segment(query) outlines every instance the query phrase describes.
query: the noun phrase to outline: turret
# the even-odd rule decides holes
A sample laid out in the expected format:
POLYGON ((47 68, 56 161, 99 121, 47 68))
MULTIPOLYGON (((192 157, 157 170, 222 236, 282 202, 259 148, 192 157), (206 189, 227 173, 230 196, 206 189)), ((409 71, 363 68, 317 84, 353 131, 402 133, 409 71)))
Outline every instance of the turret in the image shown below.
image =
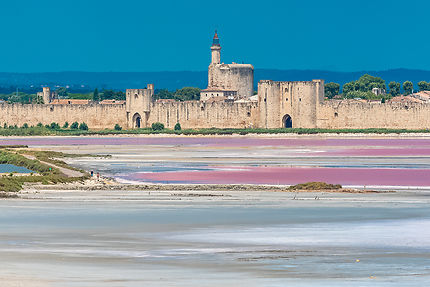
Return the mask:
POLYGON ((220 53, 221 47, 219 43, 219 39, 217 33, 217 31, 215 31, 215 34, 213 38, 213 42, 211 48, 211 53, 212 57, 211 61, 211 65, 218 64, 220 64, 220 53))

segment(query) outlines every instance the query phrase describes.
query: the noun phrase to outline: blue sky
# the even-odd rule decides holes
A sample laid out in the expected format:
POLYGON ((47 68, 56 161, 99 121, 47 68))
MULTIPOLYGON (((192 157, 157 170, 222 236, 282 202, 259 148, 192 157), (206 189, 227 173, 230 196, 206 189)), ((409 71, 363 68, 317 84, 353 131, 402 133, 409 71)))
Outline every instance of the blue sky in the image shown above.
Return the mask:
POLYGON ((0 71, 5 72, 92 71, 173 71, 184 70, 197 71, 206 70, 210 60, 210 45, 214 30, 218 28, 222 49, 222 61, 228 63, 232 61, 250 63, 256 68, 295 69, 324 69, 338 71, 383 70, 393 68, 413 68, 430 70, 430 54, 429 21, 430 1, 364 0, 359 1, 335 0, 316 1, 310 0, 261 1, 223 0, 214 1, 120 0, 0 0, 0 38, 0 71))

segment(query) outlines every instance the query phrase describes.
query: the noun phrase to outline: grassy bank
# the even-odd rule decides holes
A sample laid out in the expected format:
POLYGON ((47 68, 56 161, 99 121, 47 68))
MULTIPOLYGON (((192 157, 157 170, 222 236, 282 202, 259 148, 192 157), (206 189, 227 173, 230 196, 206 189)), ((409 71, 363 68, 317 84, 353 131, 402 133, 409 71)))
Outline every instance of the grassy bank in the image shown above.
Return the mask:
POLYGON ((217 128, 201 129, 188 129, 176 130, 170 129, 152 130, 151 128, 147 128, 124 130, 107 129, 101 130, 85 130, 65 128, 48 128, 43 126, 44 127, 0 128, 0 136, 47 136, 51 135, 60 136, 100 135, 131 134, 165 134, 188 135, 228 135, 237 134, 241 135, 254 134, 281 134, 285 133, 302 134, 319 134, 336 133, 341 134, 345 133, 358 134, 377 134, 426 133, 430 133, 429 129, 416 130, 410 129, 381 129, 377 128, 367 129, 319 129, 313 128, 309 129, 303 128, 293 128, 265 129, 255 128, 233 129, 221 129, 217 128))
POLYGON ((24 175, 14 175, 13 173, 9 175, 4 175, 0 177, 0 191, 11 192, 16 192, 22 189, 24 183, 35 183, 50 184, 71 182, 78 181, 88 178, 87 174, 81 177, 68 177, 61 173, 59 169, 40 162, 43 161, 52 163, 58 166, 62 166, 71 169, 67 164, 55 158, 58 157, 65 157, 69 155, 56 152, 45 152, 22 150, 15 151, 10 149, 0 150, 0 164, 9 164, 24 167, 34 172, 34 174, 24 175), (22 154, 27 154, 32 156, 36 159, 27 158, 22 154))

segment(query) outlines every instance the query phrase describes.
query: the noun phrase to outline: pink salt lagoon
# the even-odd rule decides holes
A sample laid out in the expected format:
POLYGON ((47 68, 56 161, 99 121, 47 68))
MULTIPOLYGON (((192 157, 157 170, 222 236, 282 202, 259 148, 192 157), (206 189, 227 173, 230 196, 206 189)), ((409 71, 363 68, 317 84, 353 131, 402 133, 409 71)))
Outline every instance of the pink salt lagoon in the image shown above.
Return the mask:
POLYGON ((98 170, 105 175, 114 177, 124 182, 185 183, 258 184, 279 184, 286 185, 314 181, 321 181, 353 186, 380 186, 421 187, 430 186, 430 138, 421 137, 409 138, 392 137, 366 138, 333 138, 320 136, 272 137, 234 136, 208 137, 156 137, 152 136, 140 137, 62 137, 4 138, 0 139, 0 144, 25 144, 30 146, 69 152, 79 152, 103 154, 113 154, 111 159, 71 159, 71 163, 85 169, 98 170))
POLYGON ((319 181, 336 184, 360 186, 430 186, 430 170, 426 169, 377 169, 355 168, 327 168, 287 167, 225 167, 225 169, 216 169, 209 171, 169 172, 157 173, 138 173, 131 175, 128 179, 136 181, 170 183, 203 183, 208 184, 212 183, 227 184, 275 184, 286 185, 295 184, 313 181, 319 181))
POLYGON ((314 146, 337 147, 341 146, 390 147, 394 147, 398 146, 414 148, 421 147, 426 147, 430 148, 430 139, 410 138, 336 138, 312 137, 272 138, 268 137, 236 136, 230 136, 210 137, 212 136, 195 137, 191 136, 187 137, 174 136, 162 137, 154 137, 150 136, 146 137, 128 137, 32 137, 10 138, 4 137, 0 139, 0 145, 16 145, 23 144, 31 146, 64 145, 190 145, 223 146, 227 147, 238 146, 314 146))

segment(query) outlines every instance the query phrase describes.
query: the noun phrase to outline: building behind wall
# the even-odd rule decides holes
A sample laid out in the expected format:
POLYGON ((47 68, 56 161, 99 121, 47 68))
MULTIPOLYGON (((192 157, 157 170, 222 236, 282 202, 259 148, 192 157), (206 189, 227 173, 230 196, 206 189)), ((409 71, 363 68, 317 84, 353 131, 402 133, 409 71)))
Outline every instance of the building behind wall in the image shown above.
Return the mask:
POLYGON ((38 92, 36 96, 42 99, 44 104, 48 104, 52 102, 53 100, 58 98, 57 92, 51 91, 50 87, 43 87, 42 92, 38 92))

